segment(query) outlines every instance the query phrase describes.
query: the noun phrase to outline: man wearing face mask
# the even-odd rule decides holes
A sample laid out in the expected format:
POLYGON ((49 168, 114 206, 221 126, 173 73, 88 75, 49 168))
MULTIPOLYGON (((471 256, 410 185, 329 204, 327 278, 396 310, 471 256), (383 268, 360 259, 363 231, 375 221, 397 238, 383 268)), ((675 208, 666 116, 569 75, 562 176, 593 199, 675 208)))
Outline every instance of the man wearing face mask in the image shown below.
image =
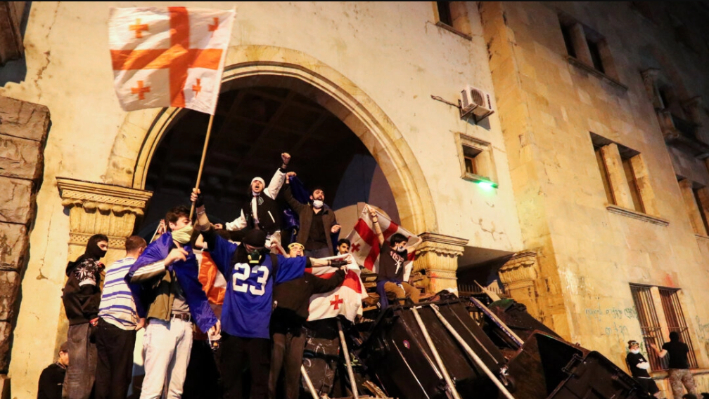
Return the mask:
POLYGON ((378 238, 380 246, 380 251, 377 281, 377 292, 380 296, 380 304, 382 310, 388 307, 388 297, 398 300, 406 298, 410 298, 414 303, 418 302, 420 293, 418 290, 403 280, 404 274, 404 264, 408 258, 408 253, 414 250, 422 241, 421 237, 416 237, 417 242, 411 246, 407 246, 408 239, 404 235, 397 233, 391 236, 390 241, 386 243, 378 221, 375 209, 368 207, 373 226, 378 238))
POLYGON ((144 358, 145 377, 142 384, 141 399, 156 399, 161 397, 166 386, 168 399, 181 398, 192 345, 193 322, 202 330, 214 335, 220 331, 220 324, 210 306, 198 278, 199 268, 194 254, 189 244, 193 233, 193 228, 189 221, 189 208, 181 205, 170 210, 165 216, 170 232, 163 234, 146 248, 131 267, 125 278, 133 291, 137 284, 142 288, 141 292, 134 293, 141 301, 142 308, 147 309, 148 326, 145 331, 143 352, 144 358))
MULTIPOLYGON (((236 231, 244 229, 261 229, 266 233, 267 237, 266 247, 270 248, 272 240, 280 243, 280 208, 275 200, 283 184, 286 177, 286 169, 291 157, 288 153, 281 153, 282 166, 275 173, 267 188, 263 178, 259 177, 255 177, 251 182, 250 188, 251 200, 242 206, 240 216, 232 222, 227 222, 225 225, 226 230, 232 231, 236 231)), ((218 224, 214 226, 218 229, 222 226, 218 224)))
POLYGON ((69 324, 68 337, 68 353, 72 363, 67 371, 63 388, 63 397, 71 399, 84 399, 89 397, 93 387, 97 362, 97 351, 94 338, 95 329, 97 325, 101 293, 100 284, 102 271, 105 267, 100 261, 106 254, 108 247, 108 237, 102 234, 98 234, 89 238, 86 248, 85 253, 73 262, 69 262, 66 271, 67 279, 62 298, 69 324))
POLYGON ((272 309, 273 285, 297 279, 303 275, 305 267, 333 265, 341 266, 346 263, 326 260, 310 259, 302 257, 287 258, 281 255, 269 254, 269 250, 265 247, 266 235, 263 230, 250 230, 239 245, 224 239, 217 234, 209 222, 199 190, 194 188, 191 199, 195 204, 195 211, 198 218, 196 228, 200 231, 209 249, 212 259, 228 283, 221 315, 223 323, 221 350, 221 366, 225 397, 231 399, 242 398, 242 372, 245 365, 249 364, 251 371, 251 399, 265 399, 268 394, 268 388, 270 361, 270 344, 269 327, 272 309))
POLYGON ((660 391, 656 384, 648 372, 650 369, 650 364, 640 352, 640 346, 638 342, 634 340, 628 341, 629 353, 627 354, 626 361, 633 377, 640 385, 652 395, 656 396, 660 391))
POLYGON ((290 186, 290 179, 287 177, 284 197, 290 206, 298 215, 300 223, 300 230, 297 235, 296 241, 305 246, 305 256, 315 258, 321 258, 333 256, 333 248, 331 234, 337 233, 340 229, 340 225, 337 224, 335 213, 328 207, 324 203, 324 192, 322 188, 316 187, 312 192, 310 198, 313 204, 303 204, 293 197, 290 186))

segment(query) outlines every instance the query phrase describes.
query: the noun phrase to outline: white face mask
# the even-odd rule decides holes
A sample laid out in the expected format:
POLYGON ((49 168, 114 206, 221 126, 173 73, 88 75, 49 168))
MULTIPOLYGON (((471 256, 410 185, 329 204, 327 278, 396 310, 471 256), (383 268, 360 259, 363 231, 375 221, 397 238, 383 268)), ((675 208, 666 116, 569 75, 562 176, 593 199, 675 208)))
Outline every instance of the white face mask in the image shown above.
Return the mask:
POLYGON ((634 354, 637 354, 641 351, 638 349, 630 349, 630 352, 634 354))
POLYGON ((322 208, 324 204, 323 201, 319 200, 313 200, 313 207, 317 209, 321 209, 322 208))

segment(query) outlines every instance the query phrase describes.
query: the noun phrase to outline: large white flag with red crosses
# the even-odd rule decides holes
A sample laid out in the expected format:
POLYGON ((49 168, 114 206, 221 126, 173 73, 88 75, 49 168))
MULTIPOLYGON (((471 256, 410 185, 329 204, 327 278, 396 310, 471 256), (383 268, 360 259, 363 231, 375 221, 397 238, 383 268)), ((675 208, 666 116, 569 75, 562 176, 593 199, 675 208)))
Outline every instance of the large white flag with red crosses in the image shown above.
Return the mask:
MULTIPOLYGON (((359 218, 354 228, 347 237, 351 243, 350 251, 358 264, 374 272, 378 272, 380 249, 378 238, 373 226, 368 207, 375 209, 379 225, 381 229, 385 240, 389 240, 391 236, 397 233, 401 234, 409 239, 409 245, 416 240, 416 236, 393 222, 374 206, 366 205, 361 213, 359 218)), ((404 281, 408 280, 413 264, 415 253, 409 253, 407 262, 403 265, 405 266, 404 281)))
POLYGON ((182 7, 141 7, 137 8, 112 8, 109 17, 109 43, 114 73, 114 85, 121 107, 127 111, 149 108, 174 107, 188 108, 213 115, 215 111, 226 54, 235 14, 233 10, 189 9, 182 7))
MULTIPOLYGON (((362 300, 368 297, 367 293, 361 280, 359 267, 353 260, 348 266, 344 281, 339 287, 327 293, 312 295, 310 299, 308 320, 317 320, 335 317, 339 315, 343 315, 349 320, 354 322, 357 315, 362 315, 362 300)), ((332 267, 319 267, 315 268, 309 268, 305 270, 321 278, 330 278, 339 269, 332 267)), ((344 256, 336 256, 323 259, 353 259, 351 254, 344 256)))

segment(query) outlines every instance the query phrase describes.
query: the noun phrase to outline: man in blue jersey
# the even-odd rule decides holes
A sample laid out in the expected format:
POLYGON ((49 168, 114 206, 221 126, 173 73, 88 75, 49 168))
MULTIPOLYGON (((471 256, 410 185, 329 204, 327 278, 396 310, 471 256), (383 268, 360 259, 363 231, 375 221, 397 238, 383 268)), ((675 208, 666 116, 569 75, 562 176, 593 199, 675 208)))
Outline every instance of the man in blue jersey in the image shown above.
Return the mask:
POLYGON ((234 399, 242 397, 242 372, 248 361, 251 371, 251 399, 265 399, 268 395, 268 385, 270 366, 270 346, 269 323, 271 318, 273 285, 296 279, 302 276, 306 267, 333 265, 340 266, 347 263, 343 261, 320 260, 301 257, 287 258, 283 256, 270 254, 270 249, 265 247, 266 233, 262 230, 252 230, 247 233, 240 246, 217 235, 206 214, 200 190, 194 188, 191 200, 195 203, 197 219, 196 229, 201 232, 209 248, 212 259, 228 283, 221 315, 222 343, 221 366, 225 398, 234 399))
POLYGON ((107 270, 98 315, 98 328, 96 334, 96 342, 98 361, 96 373, 95 394, 96 399, 126 398, 132 377, 133 361, 133 355, 136 338, 136 331, 142 329, 145 323, 145 314, 142 308, 137 308, 134 298, 125 278, 131 266, 142 253, 148 243, 141 237, 135 235, 126 239, 125 247, 126 251, 126 256, 110 265, 107 270))

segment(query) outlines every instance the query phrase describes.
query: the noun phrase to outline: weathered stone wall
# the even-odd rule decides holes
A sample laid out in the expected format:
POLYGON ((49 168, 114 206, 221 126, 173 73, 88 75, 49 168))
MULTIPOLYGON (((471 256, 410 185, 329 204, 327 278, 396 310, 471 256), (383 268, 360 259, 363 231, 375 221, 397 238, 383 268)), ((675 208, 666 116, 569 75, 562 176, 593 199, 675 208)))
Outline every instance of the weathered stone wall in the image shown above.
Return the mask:
POLYGON ((28 257, 29 243, 29 235, 36 212, 36 194, 41 182, 43 167, 43 151, 49 123, 49 113, 47 107, 0 96, 0 374, 7 373, 10 359, 10 347, 20 290, 21 280, 28 257))
POLYGON ((518 3, 482 3, 481 13, 495 89, 525 247, 538 250, 540 275, 537 281, 542 319, 566 338, 603 353, 623 368, 628 339, 643 339, 629 286, 633 283, 680 288, 680 297, 700 367, 709 367, 703 323, 709 318, 709 309, 702 305, 708 301, 707 238, 695 237, 677 180, 676 173, 705 183, 707 174, 705 163, 667 148, 652 101, 647 92, 640 72, 652 67, 677 75, 687 84, 680 91, 683 99, 709 93, 709 80, 702 70, 708 51, 692 54, 676 42, 668 23, 651 24, 627 3, 518 3), (645 215, 609 206, 591 139, 591 132, 640 152, 643 166, 641 191, 645 190, 652 205, 645 215), (614 68, 610 79, 568 60, 559 20, 560 10, 605 36, 614 68))

